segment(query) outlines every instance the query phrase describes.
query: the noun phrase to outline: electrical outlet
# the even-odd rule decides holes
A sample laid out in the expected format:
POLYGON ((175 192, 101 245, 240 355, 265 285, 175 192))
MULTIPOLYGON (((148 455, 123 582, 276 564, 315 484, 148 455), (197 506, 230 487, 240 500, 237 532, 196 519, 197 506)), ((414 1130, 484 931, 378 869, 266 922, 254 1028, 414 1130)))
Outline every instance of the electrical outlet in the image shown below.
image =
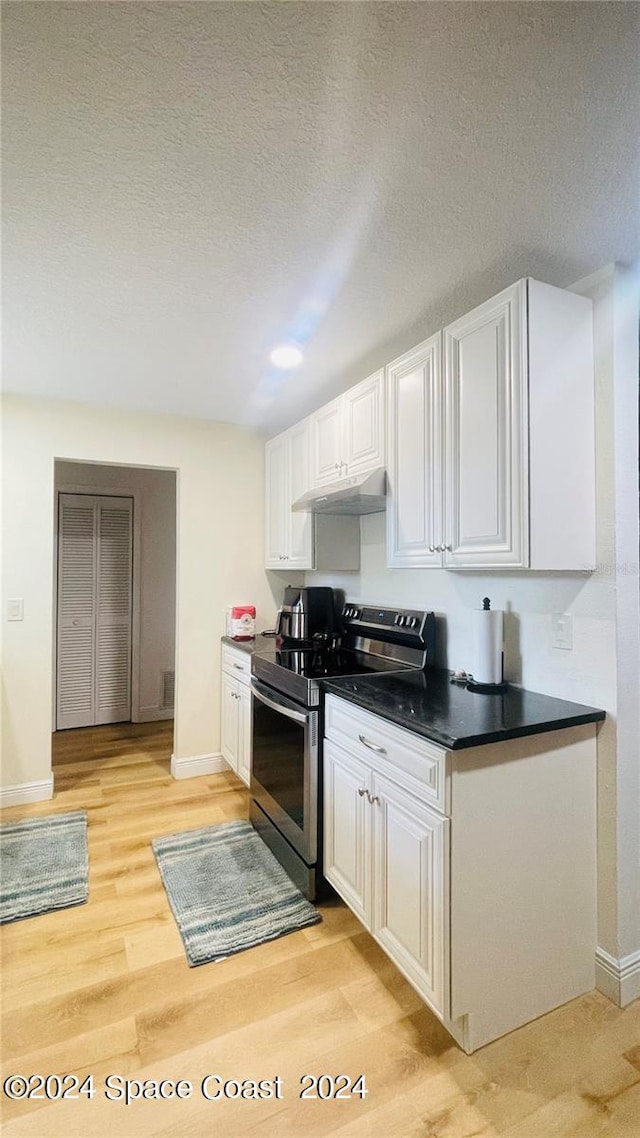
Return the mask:
POLYGON ((552 614, 552 643, 553 647, 566 650, 572 650, 573 646, 573 625, 572 614, 552 614))
POLYGON ((23 598, 13 598, 7 600, 7 621, 22 621, 24 616, 23 607, 23 598))

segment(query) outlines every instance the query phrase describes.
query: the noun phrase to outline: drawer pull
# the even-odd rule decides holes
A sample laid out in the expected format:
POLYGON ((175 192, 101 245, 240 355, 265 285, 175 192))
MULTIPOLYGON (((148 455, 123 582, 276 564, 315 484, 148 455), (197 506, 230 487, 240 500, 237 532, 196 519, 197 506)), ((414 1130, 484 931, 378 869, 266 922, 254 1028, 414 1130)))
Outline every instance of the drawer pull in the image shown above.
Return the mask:
POLYGON ((386 749, 369 741, 363 734, 359 734, 358 737, 360 742, 369 749, 380 755, 386 755, 387 753, 386 749))
POLYGON ((378 795, 371 795, 367 790, 367 796, 370 804, 380 804, 380 799, 378 795))
POLYGON ((244 665, 234 662, 233 663, 233 667, 238 670, 244 671, 245 670, 244 665))
POLYGON ((358 793, 360 797, 364 797, 365 793, 368 796, 369 793, 367 789, 363 787, 359 788, 358 789, 358 793))

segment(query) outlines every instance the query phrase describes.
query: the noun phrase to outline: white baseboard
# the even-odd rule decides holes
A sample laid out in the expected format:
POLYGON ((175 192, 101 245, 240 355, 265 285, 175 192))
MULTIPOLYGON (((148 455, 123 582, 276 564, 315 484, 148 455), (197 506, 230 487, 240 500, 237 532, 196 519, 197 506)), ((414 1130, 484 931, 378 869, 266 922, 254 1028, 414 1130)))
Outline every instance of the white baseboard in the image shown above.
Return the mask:
POLYGON ((47 779, 9 786, 0 788, 0 808, 4 808, 48 800, 52 798, 54 785, 53 773, 47 779))
POLYGON ((599 946, 596 951, 596 985, 599 990, 620 1007, 624 1007, 640 996, 640 950, 619 959, 614 958, 599 946))
POLYGON ((171 773, 174 779, 182 779, 217 773, 231 769, 220 753, 213 753, 179 759, 174 753, 171 758, 171 773))

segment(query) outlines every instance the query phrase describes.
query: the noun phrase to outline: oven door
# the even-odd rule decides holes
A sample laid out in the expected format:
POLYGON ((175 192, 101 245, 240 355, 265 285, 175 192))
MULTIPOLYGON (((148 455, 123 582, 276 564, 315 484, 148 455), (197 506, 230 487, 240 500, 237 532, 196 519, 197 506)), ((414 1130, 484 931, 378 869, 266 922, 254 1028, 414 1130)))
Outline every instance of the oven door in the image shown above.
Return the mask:
POLYGON ((251 795, 278 830, 309 865, 315 863, 317 856, 318 734, 318 710, 301 706, 282 694, 252 678, 252 762, 251 795))

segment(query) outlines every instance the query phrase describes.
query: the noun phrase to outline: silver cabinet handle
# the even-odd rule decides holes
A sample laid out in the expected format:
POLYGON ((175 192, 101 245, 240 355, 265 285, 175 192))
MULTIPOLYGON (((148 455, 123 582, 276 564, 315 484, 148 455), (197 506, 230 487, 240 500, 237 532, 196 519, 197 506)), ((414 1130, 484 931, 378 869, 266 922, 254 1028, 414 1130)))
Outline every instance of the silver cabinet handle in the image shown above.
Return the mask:
POLYGON ((244 666, 239 664, 235 662, 233 662, 233 667, 238 670, 244 671, 244 666))
POLYGON ((451 544, 447 544, 444 546, 444 550, 448 552, 452 552, 452 546, 451 544))
POLYGON ((362 787, 358 789, 358 793, 360 797, 364 797, 366 793, 368 796, 368 792, 366 788, 362 787))
POLYGON ((432 545, 429 545, 428 548, 429 552, 433 552, 432 553, 436 551, 436 546, 432 545))
POLYGON ((380 804, 380 798, 376 795, 371 795, 367 790, 367 796, 370 804, 380 804))
POLYGON ((363 734, 359 734, 358 737, 361 743, 371 750, 378 754, 384 755, 388 754, 387 753, 386 749, 369 741, 363 734))

